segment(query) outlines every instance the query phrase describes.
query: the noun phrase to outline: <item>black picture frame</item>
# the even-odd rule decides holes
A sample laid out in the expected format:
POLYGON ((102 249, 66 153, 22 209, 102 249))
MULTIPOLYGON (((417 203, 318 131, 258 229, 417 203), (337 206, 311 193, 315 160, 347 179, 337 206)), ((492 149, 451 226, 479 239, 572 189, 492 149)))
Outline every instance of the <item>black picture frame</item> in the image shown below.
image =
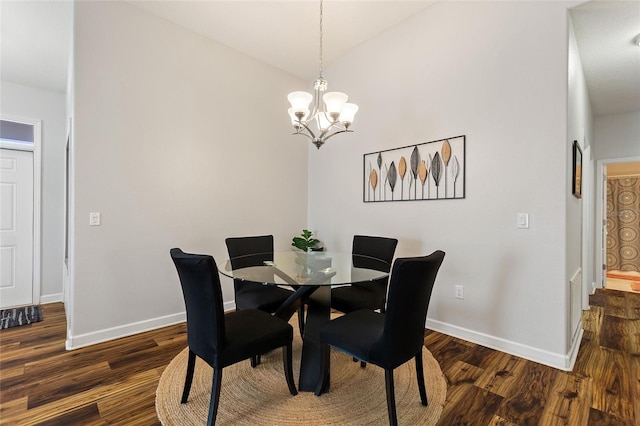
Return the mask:
POLYGON ((572 179, 572 194, 577 198, 581 198, 582 192, 581 193, 582 185, 582 151, 579 145, 577 140, 573 140, 573 156, 572 179))

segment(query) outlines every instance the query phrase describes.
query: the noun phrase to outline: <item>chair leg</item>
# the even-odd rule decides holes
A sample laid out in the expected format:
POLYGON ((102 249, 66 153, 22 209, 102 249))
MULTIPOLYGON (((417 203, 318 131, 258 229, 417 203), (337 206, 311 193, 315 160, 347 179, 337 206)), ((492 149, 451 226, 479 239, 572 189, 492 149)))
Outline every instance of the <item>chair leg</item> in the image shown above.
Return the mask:
POLYGON ((385 369, 385 377, 386 391, 388 412, 389 422, 390 426, 397 426, 397 419, 395 401, 393 369, 385 369))
POLYGON ((366 368, 366 362, 365 362, 361 360, 359 360, 355 357, 353 357, 353 362, 357 362, 360 361, 360 367, 362 368, 366 368))
POLYGON ((182 397, 181 399, 181 403, 186 403, 188 399, 193 378, 194 370, 196 359, 196 355, 189 349, 187 369, 186 374, 182 397))
POLYGON ((290 343, 283 348, 283 365, 286 379, 289 390, 292 395, 297 395, 298 392, 293 378, 292 359, 292 343, 290 343))
POLYGON ((215 424, 220 395, 221 384, 222 376, 222 368, 215 367, 213 370, 213 377, 211 393, 209 410, 207 422, 207 426, 211 426, 215 424))
POLYGON ((329 383, 330 357, 330 346, 321 342, 320 352, 321 350, 320 367, 320 376, 318 379, 318 383, 315 392, 315 396, 320 396, 322 393, 327 391, 329 383))
POLYGON ((305 309, 304 304, 300 304, 299 308, 298 309, 298 322, 300 334, 302 336, 304 336, 305 320, 305 309))
POLYGON ((415 357, 416 372, 417 376, 418 384, 420 395, 422 405, 427 406, 428 402, 426 390, 425 386, 423 369, 422 354, 422 349, 415 357))
POLYGON ((251 364, 251 367, 254 368, 261 363, 261 355, 254 355, 256 356, 252 356, 250 360, 251 364))

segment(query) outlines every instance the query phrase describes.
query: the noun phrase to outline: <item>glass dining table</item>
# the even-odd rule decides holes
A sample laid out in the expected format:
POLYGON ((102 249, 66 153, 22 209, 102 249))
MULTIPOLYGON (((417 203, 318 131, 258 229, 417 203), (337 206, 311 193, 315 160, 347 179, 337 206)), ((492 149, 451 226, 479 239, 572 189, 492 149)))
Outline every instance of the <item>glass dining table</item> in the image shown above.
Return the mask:
MULTIPOLYGON (((298 390, 313 392, 320 378, 321 350, 319 338, 319 328, 330 320, 331 308, 331 287, 356 283, 365 283, 389 276, 390 264, 380 259, 348 253, 327 251, 317 252, 284 251, 248 255, 229 259, 218 265, 219 273, 233 279, 270 285, 289 286, 295 290, 292 294, 274 314, 288 321, 296 310, 297 302, 303 300, 309 302, 304 329, 298 390)), ((327 379, 325 383, 329 383, 329 365, 323 373, 327 379)))

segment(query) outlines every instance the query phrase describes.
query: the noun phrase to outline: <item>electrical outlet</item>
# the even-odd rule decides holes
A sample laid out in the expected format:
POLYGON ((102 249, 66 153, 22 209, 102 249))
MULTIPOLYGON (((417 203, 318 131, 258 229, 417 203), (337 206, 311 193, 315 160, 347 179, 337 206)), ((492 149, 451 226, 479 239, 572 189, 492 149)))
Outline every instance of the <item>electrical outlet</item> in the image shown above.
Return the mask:
POLYGON ((460 299, 464 299, 464 287, 461 285, 456 285, 455 288, 455 298, 460 299))

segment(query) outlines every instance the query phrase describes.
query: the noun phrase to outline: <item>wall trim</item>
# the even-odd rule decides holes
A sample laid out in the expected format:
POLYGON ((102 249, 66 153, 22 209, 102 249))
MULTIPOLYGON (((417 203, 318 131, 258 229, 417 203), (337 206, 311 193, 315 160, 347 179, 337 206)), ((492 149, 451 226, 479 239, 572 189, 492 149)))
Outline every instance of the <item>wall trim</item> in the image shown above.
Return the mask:
POLYGON ((534 347, 515 342, 475 331, 436 320, 427 319, 426 326, 429 329, 493 349, 523 358, 532 361, 565 371, 571 371, 576 359, 582 336, 583 330, 580 328, 579 335, 575 340, 574 345, 568 354, 561 354, 539 349, 534 347))
POLYGON ((66 340, 65 345, 67 350, 72 350, 132 335, 180 323, 186 321, 186 312, 182 312, 137 322, 78 335, 77 336, 69 335, 66 340))
POLYGON ((42 295, 41 294, 40 300, 40 304, 47 304, 52 303, 63 302, 63 293, 54 293, 56 294, 42 295))
MULTIPOLYGON (((132 323, 75 336, 69 335, 66 340, 65 345, 67 350, 72 350, 129 336, 181 323, 186 321, 186 311, 132 323)), ((225 312, 235 310, 235 301, 223 303, 225 312)))

